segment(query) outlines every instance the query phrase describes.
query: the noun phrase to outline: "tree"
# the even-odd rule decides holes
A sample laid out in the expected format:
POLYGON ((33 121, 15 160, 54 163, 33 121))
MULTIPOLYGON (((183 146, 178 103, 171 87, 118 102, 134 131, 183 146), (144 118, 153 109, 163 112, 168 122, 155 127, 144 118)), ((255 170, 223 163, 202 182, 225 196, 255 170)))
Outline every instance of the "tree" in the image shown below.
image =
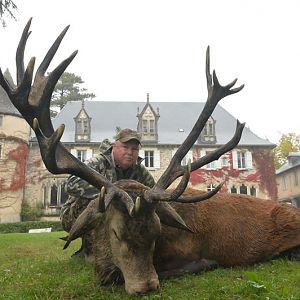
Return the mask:
POLYGON ((277 169, 284 165, 287 161, 288 154, 291 152, 296 152, 300 151, 300 134, 292 133, 288 133, 286 134, 282 134, 278 144, 274 150, 275 161, 275 165, 276 169, 277 169))
POLYGON ((17 11, 17 7, 15 3, 13 1, 9 0, 0 0, 0 20, 2 27, 6 27, 6 24, 5 19, 7 16, 15 20, 16 20, 14 13, 14 11, 17 11))
POLYGON ((80 88, 80 85, 84 83, 81 77, 76 75, 73 73, 64 72, 58 81, 55 87, 54 91, 52 95, 51 108, 51 116, 53 117, 57 114, 57 110, 61 110, 68 101, 81 101, 89 98, 93 98, 96 96, 92 93, 86 93, 87 89, 83 88, 80 88))

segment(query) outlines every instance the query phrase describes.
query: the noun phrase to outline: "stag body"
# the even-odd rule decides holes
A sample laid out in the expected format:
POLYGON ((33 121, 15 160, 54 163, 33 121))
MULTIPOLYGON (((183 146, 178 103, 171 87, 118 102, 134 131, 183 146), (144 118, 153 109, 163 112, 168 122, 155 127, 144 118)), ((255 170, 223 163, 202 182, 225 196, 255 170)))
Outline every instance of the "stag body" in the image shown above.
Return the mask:
MULTIPOLYGON (((164 225, 154 210, 150 208, 146 202, 142 201, 141 212, 133 218, 114 200, 94 230, 94 248, 96 271, 99 283, 104 284, 125 281, 125 287, 128 293, 146 293, 159 287, 158 277, 178 276, 187 273, 196 273, 214 267, 214 263, 224 267, 242 266, 249 265, 269 260, 292 251, 300 244, 300 211, 296 208, 286 204, 280 204, 274 201, 261 199, 245 195, 218 193, 208 201, 189 204, 173 203, 173 207, 183 218, 186 224, 193 232, 183 230, 164 225)), ((126 181, 119 182, 125 190, 132 194, 132 186, 136 189, 135 195, 139 195, 141 189, 146 189, 143 185, 126 181)), ((191 196, 200 192, 190 188, 183 194, 191 196)))

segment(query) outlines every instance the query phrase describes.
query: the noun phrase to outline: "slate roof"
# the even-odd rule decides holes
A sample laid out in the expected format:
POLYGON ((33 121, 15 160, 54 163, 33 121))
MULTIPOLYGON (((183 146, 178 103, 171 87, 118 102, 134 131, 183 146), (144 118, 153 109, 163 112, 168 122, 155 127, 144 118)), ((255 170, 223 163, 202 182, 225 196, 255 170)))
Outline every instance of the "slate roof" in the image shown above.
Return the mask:
POLYGON ((277 170, 276 171, 276 175, 278 175, 285 172, 297 167, 300 167, 300 152, 290 152, 288 156, 288 162, 277 170))
MULTIPOLYGON (((9 99, 6 93, 2 87, 0 85, 0 114, 14 115, 15 116, 21 117, 21 115, 17 109, 14 106, 9 99)), ((8 70, 7 69, 4 73, 5 78, 9 81, 11 85, 14 85, 13 81, 10 74, 8 70)))
MULTIPOLYGON (((83 104, 85 109, 91 119, 91 142, 99 142, 106 138, 113 139, 116 126, 123 128, 129 128, 136 129, 138 120, 137 117, 137 112, 142 110, 146 104, 145 102, 98 101, 87 101, 83 104)), ((169 144, 180 145, 188 134, 192 128, 204 106, 205 103, 187 102, 150 102, 154 110, 159 109, 160 117, 158 121, 158 144, 169 144), (183 128, 183 132, 178 130, 183 128)), ((83 105, 79 100, 67 103, 53 121, 54 128, 57 128, 62 122, 67 126, 61 141, 67 143, 74 142, 75 132, 75 125, 74 118, 78 113, 83 105)), ((212 116, 216 121, 216 125, 217 145, 221 145, 226 143, 231 139, 234 134, 236 125, 236 119, 218 104, 212 116)), ((245 128, 239 145, 246 145, 275 147, 276 145, 265 139, 259 137, 247 128, 245 128)))
POLYGON ((17 116, 21 117, 20 113, 18 111, 11 102, 8 97, 6 93, 3 89, 4 88, 0 87, 0 114, 4 114, 17 116))

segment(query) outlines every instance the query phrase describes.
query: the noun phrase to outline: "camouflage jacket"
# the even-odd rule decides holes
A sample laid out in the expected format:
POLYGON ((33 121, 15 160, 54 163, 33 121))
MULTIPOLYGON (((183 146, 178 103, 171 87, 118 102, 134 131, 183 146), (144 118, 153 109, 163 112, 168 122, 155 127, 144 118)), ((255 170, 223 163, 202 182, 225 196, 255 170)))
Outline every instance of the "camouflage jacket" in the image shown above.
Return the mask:
MULTIPOLYGON (((86 162, 87 165, 106 177, 109 181, 114 182, 121 179, 132 179, 137 181, 149 187, 153 187, 155 183, 153 177, 149 172, 141 163, 142 159, 139 157, 137 164, 125 171, 120 168, 114 164, 112 157, 112 148, 110 148, 102 153, 92 158, 86 162)), ((99 195, 99 190, 80 178, 74 176, 70 176, 67 182, 66 186, 66 190, 68 194, 77 198, 84 198, 90 200, 95 198, 99 195)))

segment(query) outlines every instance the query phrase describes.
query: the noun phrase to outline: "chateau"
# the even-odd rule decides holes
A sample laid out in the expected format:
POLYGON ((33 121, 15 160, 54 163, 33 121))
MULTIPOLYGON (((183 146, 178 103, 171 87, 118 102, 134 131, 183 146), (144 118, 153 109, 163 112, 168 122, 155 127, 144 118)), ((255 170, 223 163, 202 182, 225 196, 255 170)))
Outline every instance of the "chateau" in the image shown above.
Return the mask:
MULTIPOLYGON (((80 160, 85 161, 100 151, 99 147, 104 139, 112 140, 116 132, 116 127, 137 129, 142 136, 142 148, 139 155, 144 158, 143 162, 157 180, 167 166, 172 156, 191 130, 203 108, 205 103, 187 102, 151 102, 148 94, 145 102, 132 102, 80 101, 68 102, 53 121, 55 129, 63 122, 66 128, 61 141, 68 150, 80 160)), ((21 205, 24 201, 32 207, 38 207, 42 210, 43 218, 56 220, 59 216, 60 208, 67 198, 64 188, 67 175, 54 176, 47 171, 42 161, 36 139, 25 121, 11 104, 4 91, 0 88, 0 222, 14 222, 20 220, 21 205)), ((191 174, 190 185, 195 188, 206 190, 213 190, 219 183, 224 182, 221 192, 249 194, 265 199, 277 200, 277 190, 272 150, 276 146, 272 143, 259 137, 245 127, 241 140, 236 148, 222 156, 219 160, 212 162, 191 174)), ((236 119, 220 105, 218 105, 200 135, 197 141, 184 159, 183 164, 189 159, 197 159, 220 146, 226 144, 234 135, 236 124, 236 119)))

